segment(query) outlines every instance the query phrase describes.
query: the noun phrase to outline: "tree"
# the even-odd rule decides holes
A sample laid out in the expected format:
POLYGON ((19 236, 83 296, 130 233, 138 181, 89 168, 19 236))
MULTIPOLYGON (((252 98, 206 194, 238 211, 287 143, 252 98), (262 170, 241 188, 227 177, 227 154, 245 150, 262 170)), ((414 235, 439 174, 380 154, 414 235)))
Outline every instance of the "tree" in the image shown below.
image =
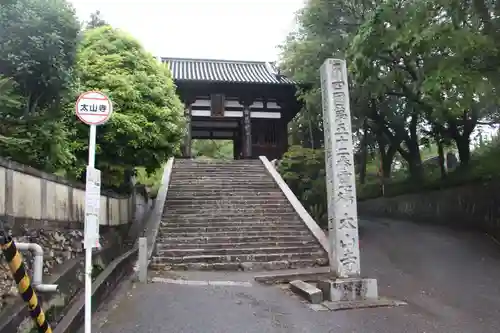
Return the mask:
POLYGON ((22 146, 29 143, 30 141, 16 138, 17 129, 13 120, 15 121, 15 111, 21 107, 21 99, 15 92, 15 84, 10 78, 0 77, 0 151, 5 155, 10 155, 20 150, 22 146))
POLYGON ((205 139, 203 140, 194 140, 192 150, 193 148, 193 155, 197 157, 203 157, 217 159, 233 159, 233 140, 221 140, 205 139))
POLYGON ((477 33, 474 26, 456 20, 454 12, 437 1, 401 1, 393 0, 381 5, 375 14, 363 26, 354 40, 349 52, 356 81, 360 82, 376 96, 384 101, 393 101, 398 104, 390 115, 393 119, 383 119, 388 125, 386 135, 392 140, 399 140, 404 143, 397 151, 406 159, 413 175, 421 175, 421 160, 419 150, 419 137, 424 131, 424 120, 427 127, 432 127, 436 142, 448 138, 456 142, 462 165, 467 165, 470 159, 470 135, 480 120, 486 118, 492 106, 496 105, 495 88, 491 81, 479 70, 477 54, 489 55, 495 53, 495 48, 491 41, 477 33))
MULTIPOLYGON (((100 90, 107 94, 113 102, 114 113, 109 122, 97 128, 97 147, 96 158, 97 166, 107 176, 102 178, 107 180, 113 185, 119 185, 123 180, 125 172, 139 166, 144 167, 150 173, 154 171, 171 156, 178 151, 183 132, 183 105, 175 93, 175 87, 168 68, 143 49, 139 42, 124 32, 107 26, 85 31, 78 52, 76 72, 79 78, 79 91, 100 90)), ((75 140, 79 142, 78 159, 83 162, 87 157, 86 145, 89 127, 78 122, 74 125, 77 130, 75 140)))
POLYGON ((103 26, 108 25, 108 23, 103 19, 100 11, 98 10, 90 14, 90 19, 87 23, 86 25, 86 29, 92 29, 103 26))
MULTIPOLYGON (((336 56, 343 58, 351 40, 358 28, 380 0, 357 1, 337 0, 309 0, 303 9, 298 12, 297 19, 297 29, 290 34, 281 47, 280 67, 295 80, 304 84, 306 88, 300 91, 299 97, 305 104, 304 110, 298 114, 292 125, 292 143, 317 148, 321 147, 323 142, 322 117, 319 69, 326 58, 336 56)), ((353 121, 353 125, 362 127, 363 119, 353 121)), ((351 107, 357 108, 354 102, 351 107)))
POLYGON ((52 105, 64 95, 71 82, 71 71, 74 63, 78 32, 80 28, 73 9, 65 0, 20 0, 8 5, 2 6, 0 13, 0 46, 0 74, 14 79, 17 83, 17 90, 25 99, 25 115, 36 112, 44 108, 52 105))
POLYGON ((72 69, 74 65, 77 40, 80 27, 72 7, 65 0, 19 0, 2 4, 0 12, 0 75, 12 79, 11 93, 17 95, 19 104, 15 107, 1 109, 2 134, 5 138, 9 137, 11 142, 23 143, 22 147, 15 145, 3 146, 2 154, 13 158, 20 162, 48 171, 55 171, 68 168, 75 161, 71 151, 71 142, 67 140, 68 132, 62 114, 64 101, 72 84, 72 69))

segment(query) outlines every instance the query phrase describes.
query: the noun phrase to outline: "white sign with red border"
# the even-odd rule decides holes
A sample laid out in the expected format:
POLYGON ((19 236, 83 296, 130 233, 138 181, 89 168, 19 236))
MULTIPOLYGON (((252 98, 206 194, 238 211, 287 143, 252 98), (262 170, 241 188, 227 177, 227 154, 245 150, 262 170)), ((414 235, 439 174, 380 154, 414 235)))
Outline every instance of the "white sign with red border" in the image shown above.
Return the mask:
POLYGON ((88 125, 100 125, 106 123, 112 115, 113 109, 112 103, 110 99, 106 95, 101 92, 97 91, 89 91, 80 95, 76 103, 76 114, 79 119, 84 123, 88 125))

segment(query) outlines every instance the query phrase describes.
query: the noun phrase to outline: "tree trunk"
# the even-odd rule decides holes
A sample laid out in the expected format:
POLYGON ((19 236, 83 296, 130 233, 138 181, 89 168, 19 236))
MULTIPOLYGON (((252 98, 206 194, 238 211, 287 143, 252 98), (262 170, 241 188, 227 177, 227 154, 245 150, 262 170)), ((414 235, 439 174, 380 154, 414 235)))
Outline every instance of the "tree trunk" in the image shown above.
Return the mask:
POLYGON ((447 174, 446 173, 445 162, 444 149, 442 141, 438 139, 437 142, 438 154, 438 158, 441 176, 441 179, 445 179, 447 174))
POLYGON ((363 137, 361 143, 361 156, 359 177, 360 181, 361 184, 365 184, 366 180, 367 163, 368 153, 368 128, 366 120, 366 118, 363 125, 363 137))
POLYGON ((310 145, 312 149, 315 149, 316 146, 314 141, 313 128, 313 124, 311 114, 309 110, 308 110, 307 114, 308 122, 308 138, 310 142, 310 145))
POLYGON ((408 149, 407 151, 400 147, 398 150, 403 158, 405 159, 408 164, 409 171, 411 179, 415 181, 419 181, 423 180, 423 175, 424 177, 422 162, 419 147, 417 141, 412 139, 408 139, 404 141, 408 149))
POLYGON ((470 137, 468 136, 461 136, 455 139, 459 155, 460 162, 460 166, 464 168, 468 167, 470 160, 471 155, 470 148, 470 137))
POLYGON ((463 128, 461 132, 459 128, 460 128, 455 120, 449 119, 448 122, 449 127, 448 129, 449 135, 455 142, 458 150, 460 162, 460 168, 467 168, 469 164, 471 155, 470 146, 470 136, 476 126, 477 122, 477 116, 468 117, 468 112, 464 110, 463 120, 463 128))
POLYGON ((379 148, 381 160, 382 178, 387 179, 389 179, 391 175, 392 170, 392 166, 397 149, 394 145, 390 145, 387 150, 384 146, 379 143, 379 148))

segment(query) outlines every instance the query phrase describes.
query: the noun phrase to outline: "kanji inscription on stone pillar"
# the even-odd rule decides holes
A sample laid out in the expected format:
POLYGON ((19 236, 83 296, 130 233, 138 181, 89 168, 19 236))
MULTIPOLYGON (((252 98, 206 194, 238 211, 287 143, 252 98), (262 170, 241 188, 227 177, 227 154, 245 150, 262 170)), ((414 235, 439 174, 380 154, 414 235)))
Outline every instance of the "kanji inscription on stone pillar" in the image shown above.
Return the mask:
POLYGON ((355 180, 354 160, 350 108, 346 61, 339 59, 327 59, 320 68, 321 80, 323 115, 323 122, 325 141, 325 159, 328 211, 328 223, 330 250, 329 256, 331 269, 338 278, 359 277, 360 273, 360 264, 359 243, 355 180))

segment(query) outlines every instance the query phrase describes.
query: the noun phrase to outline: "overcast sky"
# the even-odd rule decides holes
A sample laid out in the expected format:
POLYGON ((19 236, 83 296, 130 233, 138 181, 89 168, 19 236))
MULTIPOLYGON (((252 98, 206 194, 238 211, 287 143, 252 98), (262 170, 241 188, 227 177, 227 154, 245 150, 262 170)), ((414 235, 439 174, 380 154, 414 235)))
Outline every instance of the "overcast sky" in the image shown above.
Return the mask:
POLYGON ((255 60, 272 61, 277 60, 278 51, 276 46, 282 42, 288 33, 294 26, 294 13, 303 6, 304 0, 70 0, 74 5, 81 20, 87 20, 91 12, 100 10, 105 20, 115 27, 126 30, 141 41, 147 50, 157 56, 202 58, 236 60, 255 60))

